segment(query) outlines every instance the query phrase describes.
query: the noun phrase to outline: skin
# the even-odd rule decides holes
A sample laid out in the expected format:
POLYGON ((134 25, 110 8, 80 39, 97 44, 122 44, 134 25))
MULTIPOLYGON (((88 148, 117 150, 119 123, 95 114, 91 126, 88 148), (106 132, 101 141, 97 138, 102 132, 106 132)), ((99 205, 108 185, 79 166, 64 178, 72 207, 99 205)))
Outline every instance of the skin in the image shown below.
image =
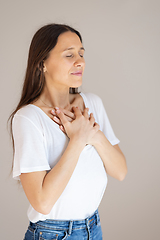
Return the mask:
POLYGON ((81 71, 83 76, 83 74, 85 63, 83 56, 84 52, 82 44, 78 36, 74 33, 70 32, 66 32, 59 36, 57 44, 54 49, 52 49, 48 58, 44 63, 44 71, 46 82, 44 89, 38 100, 32 103, 39 107, 53 120, 57 123, 62 131, 68 136, 70 140, 67 147, 59 161, 50 172, 43 171, 28 173, 21 173, 20 178, 21 182, 27 197, 29 201, 35 210, 43 214, 48 214, 62 193, 72 175, 78 161, 79 156, 86 144, 90 144, 94 146, 100 155, 107 173, 115 178, 119 180, 123 180, 127 172, 126 160, 118 145, 112 146, 103 133, 99 130, 99 126, 95 121, 93 114, 88 115, 88 108, 85 107, 82 97, 78 94, 69 94, 69 87, 79 87, 82 83, 82 76, 73 75, 74 72, 81 71))

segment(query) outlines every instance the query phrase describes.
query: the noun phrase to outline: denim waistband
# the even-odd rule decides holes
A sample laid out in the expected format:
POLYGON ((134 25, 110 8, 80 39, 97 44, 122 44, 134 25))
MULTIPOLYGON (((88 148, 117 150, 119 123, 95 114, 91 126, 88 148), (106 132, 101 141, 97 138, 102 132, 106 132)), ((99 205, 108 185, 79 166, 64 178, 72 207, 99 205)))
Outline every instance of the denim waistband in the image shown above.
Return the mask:
POLYGON ((94 224, 98 225, 100 222, 100 220, 98 210, 96 210, 93 215, 83 220, 56 220, 48 219, 43 221, 39 221, 35 223, 30 222, 30 227, 34 229, 40 228, 38 229, 45 229, 43 228, 50 230, 61 230, 68 231, 68 232, 70 235, 72 230, 87 228, 85 227, 89 228, 89 227, 94 224))

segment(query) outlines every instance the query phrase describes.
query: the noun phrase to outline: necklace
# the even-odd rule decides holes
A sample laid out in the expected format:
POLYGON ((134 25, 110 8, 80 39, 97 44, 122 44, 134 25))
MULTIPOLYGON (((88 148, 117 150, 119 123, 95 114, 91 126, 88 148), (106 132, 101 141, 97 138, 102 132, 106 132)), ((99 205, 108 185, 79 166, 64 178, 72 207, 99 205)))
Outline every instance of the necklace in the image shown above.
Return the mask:
POLYGON ((42 102, 47 106, 51 108, 55 108, 52 106, 50 106, 44 102, 41 98, 39 98, 41 101, 42 102))

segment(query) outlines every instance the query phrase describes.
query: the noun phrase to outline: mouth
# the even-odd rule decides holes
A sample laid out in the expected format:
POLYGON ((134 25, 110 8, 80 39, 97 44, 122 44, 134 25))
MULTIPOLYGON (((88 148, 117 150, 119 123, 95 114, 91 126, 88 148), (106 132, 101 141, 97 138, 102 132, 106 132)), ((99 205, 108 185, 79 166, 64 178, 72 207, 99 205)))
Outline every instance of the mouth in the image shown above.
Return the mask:
POLYGON ((82 76, 82 71, 78 71, 71 73, 71 75, 80 76, 82 76))

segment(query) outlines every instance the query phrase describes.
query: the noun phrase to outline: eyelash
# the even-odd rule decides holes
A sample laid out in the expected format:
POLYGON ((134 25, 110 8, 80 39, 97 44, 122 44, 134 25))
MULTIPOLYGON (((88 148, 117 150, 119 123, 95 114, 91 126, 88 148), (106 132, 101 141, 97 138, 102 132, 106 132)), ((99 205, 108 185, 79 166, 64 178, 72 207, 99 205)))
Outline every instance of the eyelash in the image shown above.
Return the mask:
MULTIPOLYGON (((68 57, 73 57, 73 55, 67 55, 69 56, 65 56, 67 57, 70 58, 68 57)), ((79 56, 83 58, 83 55, 78 54, 81 55, 79 56)))
POLYGON ((65 57, 69 57, 68 58, 73 56, 74 55, 69 55, 65 57))

